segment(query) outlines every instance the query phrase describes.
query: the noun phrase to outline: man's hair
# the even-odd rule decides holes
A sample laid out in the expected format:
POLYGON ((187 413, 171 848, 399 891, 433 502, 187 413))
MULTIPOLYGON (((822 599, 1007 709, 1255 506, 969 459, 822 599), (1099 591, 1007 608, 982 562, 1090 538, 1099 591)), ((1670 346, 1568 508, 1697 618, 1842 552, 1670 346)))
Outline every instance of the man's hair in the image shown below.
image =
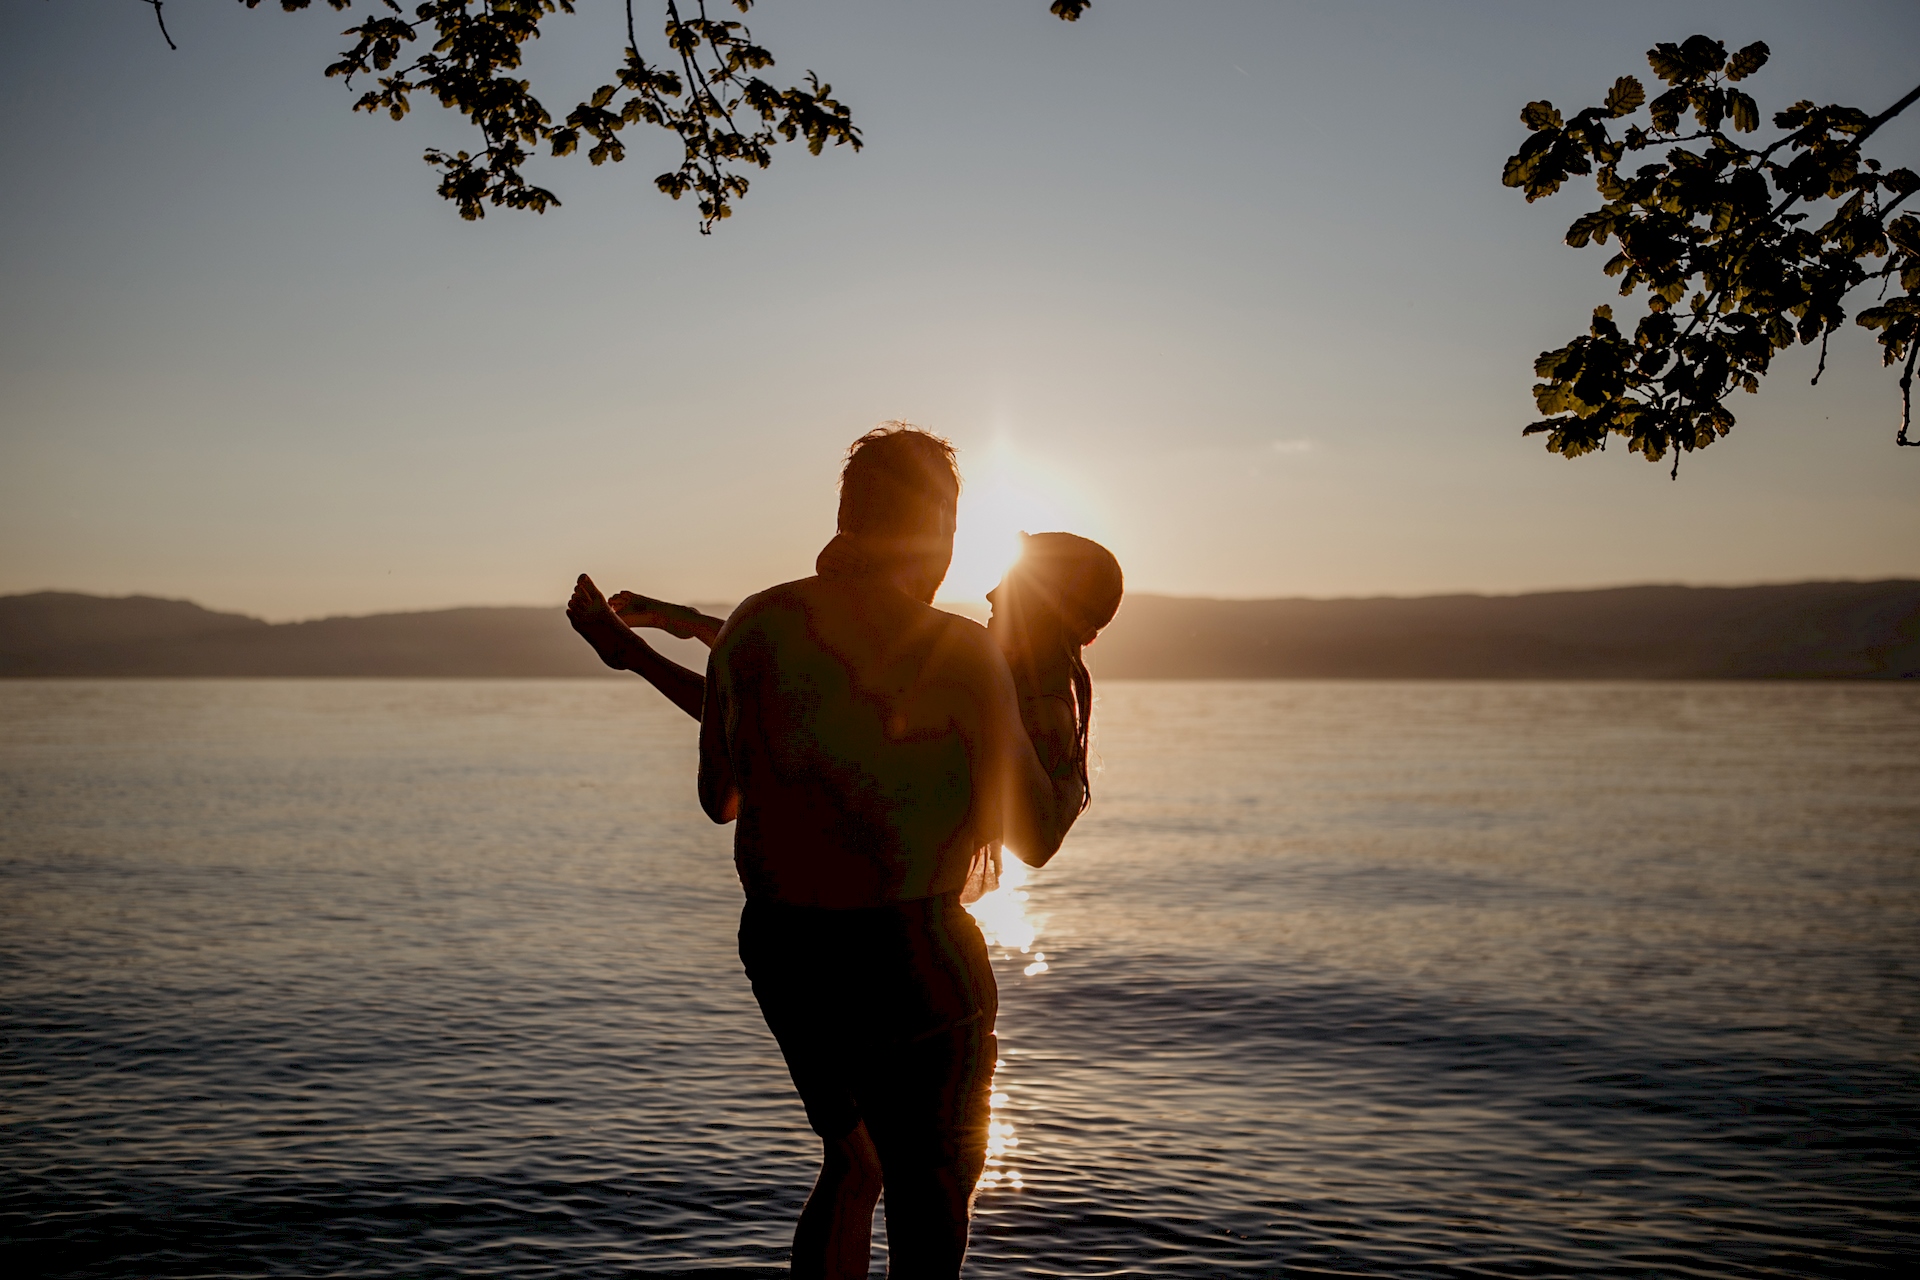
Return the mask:
POLYGON ((887 422, 864 434, 851 445, 842 473, 837 523, 843 533, 882 537, 902 537, 926 532, 938 511, 955 506, 961 485, 953 446, 943 438, 903 422, 887 422))

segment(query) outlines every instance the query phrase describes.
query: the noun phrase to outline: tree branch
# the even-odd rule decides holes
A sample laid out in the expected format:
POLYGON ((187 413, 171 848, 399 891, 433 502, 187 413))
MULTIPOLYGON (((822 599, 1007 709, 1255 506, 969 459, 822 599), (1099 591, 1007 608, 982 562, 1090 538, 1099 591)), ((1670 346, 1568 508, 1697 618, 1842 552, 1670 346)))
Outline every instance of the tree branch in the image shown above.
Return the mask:
POLYGON ((177 51, 177 45, 173 42, 164 22, 164 17, 162 12, 164 0, 142 0, 140 2, 150 4, 155 13, 157 22, 164 38, 169 46, 170 50, 177 51))
POLYGON ((1871 120, 1855 140, 1856 145, 1862 144, 1882 125, 1902 112, 1920 98, 1920 85, 1918 85, 1900 100, 1871 120))
POLYGON ((1903 412, 1901 424, 1896 436, 1896 445, 1904 447, 1920 447, 1920 440, 1909 440, 1908 433, 1911 420, 1912 384, 1916 357, 1920 357, 1920 336, 1909 340, 1909 355, 1899 384, 1903 394, 1903 412))
MULTIPOLYGON (((1709 297, 1706 308, 1695 313, 1681 336, 1691 335, 1698 327, 1703 317, 1716 314, 1718 305, 1733 277, 1744 264, 1754 242, 1767 226, 1777 224, 1782 214, 1803 197, 1801 193, 1793 192, 1784 197, 1770 212, 1764 223, 1757 224, 1747 237, 1748 242, 1730 262, 1727 281, 1709 297)), ((1867 139, 1880 127, 1920 99, 1920 84, 1902 98, 1871 120, 1849 144, 1856 156, 1867 139)), ((1894 206, 1888 206, 1880 211, 1883 217, 1894 206)))

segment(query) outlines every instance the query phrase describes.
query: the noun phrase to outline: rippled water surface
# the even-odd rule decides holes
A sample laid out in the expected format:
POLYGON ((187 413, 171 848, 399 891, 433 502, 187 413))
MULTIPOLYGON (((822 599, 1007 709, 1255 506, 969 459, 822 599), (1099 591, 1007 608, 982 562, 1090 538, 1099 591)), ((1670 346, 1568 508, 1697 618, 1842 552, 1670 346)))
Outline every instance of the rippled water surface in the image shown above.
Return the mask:
MULTIPOLYGON (((1920 687, 1115 682, 1103 689, 1095 804, 1056 863, 986 905, 1003 989, 994 1161, 976 1223, 969 1275, 1887 1275, 1911 1272, 1920 1249, 1920 687)), ((739 898, 725 832, 706 823, 692 798, 693 725, 644 689, 597 682, 0 682, 0 1240, 47 1275, 595 1276, 778 1271, 817 1150, 732 950, 739 898)))

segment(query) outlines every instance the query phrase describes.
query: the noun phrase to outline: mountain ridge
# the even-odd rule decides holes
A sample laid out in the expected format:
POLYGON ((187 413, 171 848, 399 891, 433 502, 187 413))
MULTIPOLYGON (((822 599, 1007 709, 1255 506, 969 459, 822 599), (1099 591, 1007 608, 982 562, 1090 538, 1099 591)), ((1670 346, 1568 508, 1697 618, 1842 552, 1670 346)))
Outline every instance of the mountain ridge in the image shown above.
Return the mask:
MULTIPOLYGON (((1134 594, 1086 657, 1096 678, 1876 679, 1920 677, 1920 581, 1896 579, 1873 582, 1814 582, 1742 587, 1639 586, 1516 594, 1244 600, 1134 594)), ((612 677, 568 627, 560 606, 474 606, 274 623, 168 598, 45 591, 0 597, 0 677, 612 677)), ((698 645, 661 638, 661 651, 690 666, 703 661, 698 645)))

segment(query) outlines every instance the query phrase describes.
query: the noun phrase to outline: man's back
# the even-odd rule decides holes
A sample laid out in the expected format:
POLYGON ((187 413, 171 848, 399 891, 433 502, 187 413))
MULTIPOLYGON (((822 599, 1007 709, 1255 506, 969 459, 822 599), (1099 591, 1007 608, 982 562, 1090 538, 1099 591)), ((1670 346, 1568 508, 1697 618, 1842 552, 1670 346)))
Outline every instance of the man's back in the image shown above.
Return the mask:
POLYGON ((777 586, 746 601, 727 624, 712 654, 702 732, 703 789, 711 757, 723 756, 739 799, 735 862, 749 898, 834 908, 867 907, 958 890, 975 850, 998 835, 998 816, 983 793, 986 709, 1011 698, 1011 686, 983 629, 872 580, 813 578, 777 586))

